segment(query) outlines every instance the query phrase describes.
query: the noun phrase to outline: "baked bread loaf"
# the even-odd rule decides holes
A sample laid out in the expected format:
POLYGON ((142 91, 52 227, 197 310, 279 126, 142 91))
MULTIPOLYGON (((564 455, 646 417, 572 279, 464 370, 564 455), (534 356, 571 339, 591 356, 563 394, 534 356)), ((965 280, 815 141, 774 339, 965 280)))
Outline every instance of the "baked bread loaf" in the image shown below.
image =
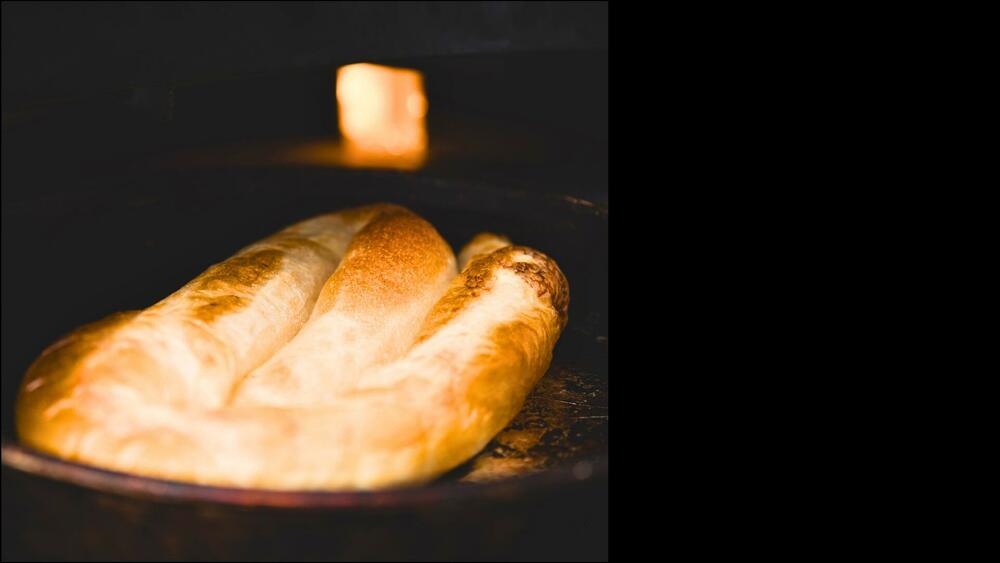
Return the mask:
POLYGON ((473 456, 515 416, 530 389, 546 370, 566 319, 569 286, 556 264, 545 255, 492 234, 477 235, 459 254, 460 274, 452 250, 428 222, 400 206, 381 204, 315 217, 249 246, 209 269, 163 301, 143 311, 117 314, 75 331, 47 348, 26 373, 16 405, 16 428, 23 443, 59 457, 141 475, 206 484, 279 489, 367 489, 420 482, 435 477, 473 456))

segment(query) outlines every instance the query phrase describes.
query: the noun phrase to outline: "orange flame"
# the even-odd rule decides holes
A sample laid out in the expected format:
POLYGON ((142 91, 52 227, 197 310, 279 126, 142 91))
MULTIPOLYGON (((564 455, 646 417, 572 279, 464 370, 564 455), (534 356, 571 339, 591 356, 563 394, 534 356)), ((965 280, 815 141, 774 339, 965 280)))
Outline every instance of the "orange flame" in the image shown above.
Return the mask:
POLYGON ((414 70, 362 63, 341 67, 337 73, 336 93, 340 118, 340 129, 345 142, 344 155, 347 164, 357 166, 383 166, 399 168, 416 168, 423 164, 427 151, 427 136, 425 120, 428 105, 424 90, 422 73, 414 70))

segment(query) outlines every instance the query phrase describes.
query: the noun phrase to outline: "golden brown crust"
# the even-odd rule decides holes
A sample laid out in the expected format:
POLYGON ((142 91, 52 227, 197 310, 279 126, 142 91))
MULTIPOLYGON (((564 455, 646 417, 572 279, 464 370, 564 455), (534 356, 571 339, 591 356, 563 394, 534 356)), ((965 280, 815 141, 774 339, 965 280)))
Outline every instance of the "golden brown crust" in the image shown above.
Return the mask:
POLYGON ((189 289, 196 291, 235 291, 252 289, 255 285, 265 282, 276 274, 286 254, 276 249, 265 249, 233 257, 219 264, 212 266, 189 285, 189 289))
MULTIPOLYGON (((308 220, 249 247, 144 312, 118 315, 80 329, 47 349, 28 371, 17 404, 17 431, 25 443, 62 457, 138 474, 210 484, 278 488, 353 489, 397 485, 430 479, 473 456, 517 413, 527 393, 548 368, 554 345, 566 322, 569 286, 554 260, 491 234, 478 237, 462 253, 472 261, 456 276, 453 254, 431 225, 401 207, 381 204, 308 220), (298 378, 320 383, 319 389, 282 406, 232 400, 243 374, 284 355, 291 355, 273 369, 279 384, 298 378), (326 369, 340 370, 370 353, 386 361, 360 362, 364 372, 333 389, 322 389, 326 369)), ((265 399, 275 390, 264 386, 265 399)))
POLYGON ((457 282, 453 284, 437 307, 431 311, 417 339, 417 343, 425 340, 439 328, 460 314, 465 308, 491 286, 499 269, 505 269, 514 272, 537 292, 538 297, 548 302, 557 314, 561 329, 568 320, 569 287, 565 276, 552 259, 542 253, 530 248, 521 246, 506 246, 489 254, 475 258, 466 266, 457 282), (530 256, 532 261, 518 260, 524 256, 530 256))
POLYGON ((314 316, 327 312, 336 304, 341 307, 365 309, 375 306, 391 307, 411 297, 413 288, 422 288, 423 281, 436 275, 454 261, 451 250, 433 227, 426 221, 406 209, 386 204, 371 221, 354 237, 341 266, 324 286, 314 309, 314 316))
POLYGON ((542 253, 527 247, 517 246, 511 248, 511 252, 504 256, 503 267, 512 269, 516 273, 537 291, 539 297, 547 299, 559 316, 561 324, 565 325, 568 317, 569 291, 568 282, 554 260, 542 253), (531 262, 517 260, 512 258, 519 252, 530 256, 536 260, 531 262))
POLYGON ((189 299, 193 306, 191 313, 197 319, 210 323, 222 315, 238 312, 251 303, 253 292, 281 273, 283 263, 294 253, 313 254, 316 260, 336 264, 337 258, 327 247, 307 238, 296 236, 275 236, 256 246, 261 248, 242 253, 211 267, 185 287, 190 293, 189 299))
POLYGON ((204 405, 217 404, 224 396, 225 387, 237 372, 266 359, 266 354, 289 339, 308 316, 321 285, 335 268, 345 248, 355 228, 351 222, 363 221, 373 211, 362 209, 306 220, 248 247, 222 263, 213 265, 178 291, 144 311, 113 315, 71 333, 46 350, 28 371, 17 402, 18 430, 32 445, 56 453, 72 449, 59 420, 71 420, 71 414, 96 397, 107 395, 107 388, 137 390, 164 401, 197 401, 204 405), (276 316, 275 328, 264 325, 276 316))

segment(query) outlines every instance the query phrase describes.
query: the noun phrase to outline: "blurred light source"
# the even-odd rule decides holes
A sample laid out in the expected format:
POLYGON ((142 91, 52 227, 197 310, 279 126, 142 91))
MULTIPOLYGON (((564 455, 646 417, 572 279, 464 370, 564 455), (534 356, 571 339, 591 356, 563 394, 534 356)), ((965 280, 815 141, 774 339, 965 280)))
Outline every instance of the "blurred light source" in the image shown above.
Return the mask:
POLYGON ((422 74, 416 70, 362 63, 343 66, 337 71, 336 96, 338 102, 340 129, 344 139, 344 153, 345 164, 356 166, 370 166, 412 169, 423 165, 427 151, 427 136, 425 120, 427 105, 422 74))

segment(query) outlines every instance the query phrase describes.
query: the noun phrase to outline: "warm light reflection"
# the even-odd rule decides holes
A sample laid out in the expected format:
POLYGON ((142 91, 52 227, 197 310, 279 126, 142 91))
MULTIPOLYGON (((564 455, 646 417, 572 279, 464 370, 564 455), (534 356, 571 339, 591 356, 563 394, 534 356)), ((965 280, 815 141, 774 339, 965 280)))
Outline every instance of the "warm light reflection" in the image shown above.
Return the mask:
POLYGON ((340 129, 344 139, 344 157, 347 165, 410 168, 419 167, 425 159, 427 150, 427 135, 425 121, 427 101, 424 91, 422 74, 414 70, 363 63, 341 67, 337 73, 336 91, 340 120, 340 129))

